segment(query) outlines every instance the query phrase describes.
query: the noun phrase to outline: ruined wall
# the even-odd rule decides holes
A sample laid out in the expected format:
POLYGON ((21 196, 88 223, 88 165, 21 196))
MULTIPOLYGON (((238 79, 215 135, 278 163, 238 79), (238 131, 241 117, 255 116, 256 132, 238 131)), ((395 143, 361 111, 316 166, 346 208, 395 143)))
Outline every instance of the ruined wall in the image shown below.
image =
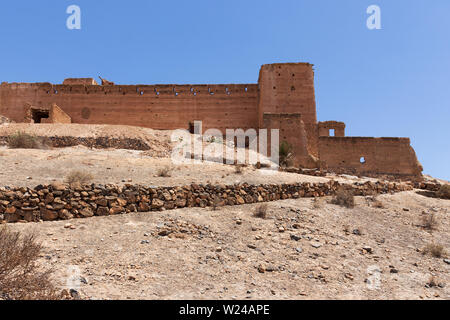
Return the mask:
POLYGON ((98 85, 94 78, 69 78, 64 80, 63 85, 98 85))
POLYGON ((68 124, 72 123, 70 116, 68 116, 60 107, 55 104, 53 104, 50 110, 49 115, 50 116, 49 118, 52 124, 53 123, 68 124))
POLYGON ((318 157, 318 145, 317 120, 314 85, 314 76, 313 65, 306 63, 284 63, 282 64, 272 64, 262 66, 260 73, 259 80, 260 94, 258 108, 258 119, 260 125, 263 125, 263 118, 265 113, 270 113, 274 114, 281 113, 296 113, 301 114, 302 120, 304 124, 307 136, 309 153, 318 157))
POLYGON ((18 122, 24 122, 25 114, 30 105, 43 108, 49 108, 54 102, 71 117, 73 123, 88 124, 110 124, 139 126, 157 129, 170 129, 189 128, 189 123, 194 120, 203 120, 203 130, 214 128, 222 130, 229 128, 258 128, 257 117, 258 86, 254 84, 224 85, 136 85, 124 86, 120 85, 112 86, 84 85, 54 85, 47 83, 37 83, 33 84, 17 83, 8 84, 3 83, 0 88, 0 114, 18 122))
POLYGON ((319 137, 326 136, 345 137, 345 130, 346 126, 345 123, 341 122, 333 121, 327 121, 325 122, 319 122, 318 125, 319 137), (331 130, 335 131, 334 132, 334 136, 330 134, 331 130))
POLYGON ((410 143, 410 138, 377 138, 355 137, 319 137, 319 153, 321 162, 324 162, 329 170, 339 173, 344 173, 362 175, 373 175, 382 174, 398 176, 421 176, 422 168, 410 143))

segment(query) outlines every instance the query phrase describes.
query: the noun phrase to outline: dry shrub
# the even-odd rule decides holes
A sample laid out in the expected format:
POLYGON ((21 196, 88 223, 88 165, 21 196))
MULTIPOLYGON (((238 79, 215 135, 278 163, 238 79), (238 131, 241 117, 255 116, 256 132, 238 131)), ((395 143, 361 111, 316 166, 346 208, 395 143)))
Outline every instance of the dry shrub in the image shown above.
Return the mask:
POLYGON ((88 184, 93 178, 94 177, 90 174, 86 172, 75 170, 71 172, 66 176, 65 181, 65 182, 71 186, 80 186, 88 184))
POLYGON ((375 199, 372 205, 374 205, 372 206, 379 209, 383 209, 384 208, 384 204, 380 201, 381 200, 375 199))
POLYGON ((244 170, 245 165, 240 164, 236 164, 234 167, 236 175, 237 174, 241 174, 245 171, 244 170))
POLYGON ((280 145, 279 150, 279 162, 281 167, 288 167, 292 165, 292 161, 294 157, 293 148, 287 141, 283 141, 280 145))
POLYGON ((340 188, 342 189, 337 190, 336 195, 332 198, 332 203, 337 205, 342 206, 349 208, 354 208, 355 204, 353 192, 349 190, 344 189, 340 188))
POLYGON ((323 201, 324 203, 323 199, 319 198, 314 198, 313 203, 313 208, 315 209, 319 209, 323 207, 323 201))
POLYGON ((42 249, 41 245, 37 243, 34 235, 27 235, 23 236, 17 232, 12 232, 4 227, 0 229, 0 299, 11 300, 55 300, 59 298, 56 289, 50 280, 50 270, 43 271, 39 269, 36 263, 40 255, 42 249))
POLYGON ((266 219, 267 218, 267 214, 268 206, 267 204, 259 204, 255 209, 254 216, 258 218, 266 219))
POLYGON ((438 281, 435 276, 430 276, 430 277, 426 285, 431 288, 436 287, 438 287, 439 286, 438 281))
POLYGON ((429 244, 424 248, 423 253, 424 254, 430 254, 434 257, 437 258, 441 258, 445 253, 444 247, 443 246, 438 244, 432 243, 433 244, 429 244))
POLYGON ((215 196, 212 202, 212 208, 215 212, 220 206, 219 205, 221 201, 221 199, 219 197, 215 196))
POLYGON ((444 184, 446 185, 442 185, 436 195, 440 198, 443 199, 450 199, 450 185, 448 184, 444 184))
POLYGON ((171 173, 172 169, 170 167, 166 166, 166 167, 158 169, 157 175, 160 177, 171 177, 171 173))
POLYGON ((438 224, 437 218, 436 218, 434 213, 430 213, 432 214, 427 214, 423 216, 422 217, 422 226, 423 228, 431 231, 436 230, 439 223, 438 224))
POLYGON ((7 137, 7 144, 9 148, 14 149, 43 149, 47 147, 47 145, 44 140, 44 139, 38 137, 34 135, 29 134, 22 131, 18 131, 18 132, 7 137))

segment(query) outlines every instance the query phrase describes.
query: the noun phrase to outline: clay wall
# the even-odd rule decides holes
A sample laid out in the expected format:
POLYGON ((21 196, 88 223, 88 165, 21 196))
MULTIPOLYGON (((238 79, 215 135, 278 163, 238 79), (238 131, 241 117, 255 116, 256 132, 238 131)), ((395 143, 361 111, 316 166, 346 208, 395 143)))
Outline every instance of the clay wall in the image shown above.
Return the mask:
POLYGON ((41 108, 48 108, 55 103, 66 113, 71 117, 73 123, 88 124, 115 124, 147 127, 155 129, 176 129, 183 128, 188 129, 190 121, 203 120, 203 129, 216 128, 222 130, 229 128, 258 128, 257 117, 258 86, 254 84, 206 85, 123 85, 109 86, 87 85, 54 85, 47 83, 37 83, 33 84, 17 83, 8 84, 3 83, 0 88, 0 114, 18 122, 24 122, 27 109, 31 105, 41 108))
POLYGON ((398 176, 416 176, 421 175, 422 168, 410 143, 410 138, 377 138, 355 137, 319 137, 319 150, 320 160, 326 164, 328 170, 340 173, 344 173, 360 175, 371 175, 382 174, 398 176))

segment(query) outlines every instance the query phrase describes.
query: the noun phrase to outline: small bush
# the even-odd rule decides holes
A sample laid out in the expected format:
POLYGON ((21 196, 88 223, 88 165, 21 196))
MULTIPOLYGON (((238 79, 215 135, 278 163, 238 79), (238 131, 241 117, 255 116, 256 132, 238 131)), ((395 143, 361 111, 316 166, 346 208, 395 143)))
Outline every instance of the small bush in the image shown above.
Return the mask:
POLYGON ((9 148, 14 149, 42 149, 46 147, 47 146, 43 139, 33 135, 20 131, 16 133, 11 135, 7 138, 7 144, 9 148))
POLYGON ((438 287, 439 286, 438 281, 435 276, 430 276, 430 277, 427 283, 426 284, 427 286, 431 288, 436 287, 438 287))
POLYGON ((450 185, 448 184, 446 184, 441 186, 439 191, 437 192, 437 196, 442 199, 450 199, 450 185))
POLYGON ((237 174, 243 174, 244 170, 244 168, 245 166, 240 164, 236 164, 234 167, 236 175, 237 174))
POLYGON ((166 166, 166 167, 158 169, 157 175, 160 177, 171 177, 171 173, 172 169, 170 167, 166 166))
POLYGON ((75 171, 71 171, 66 177, 65 182, 71 186, 80 186, 88 184, 93 178, 93 176, 89 173, 76 170, 75 171))
POLYGON ((313 207, 314 209, 318 209, 323 207, 323 200, 320 198, 314 198, 313 203, 313 207))
POLYGON ((255 217, 265 219, 267 218, 267 214, 268 206, 267 204, 261 204, 256 207, 254 214, 255 217))
POLYGON ((348 190, 343 189, 339 189, 336 193, 332 200, 332 203, 337 205, 342 206, 349 208, 354 208, 355 205, 354 196, 352 192, 348 190))
POLYGON ((432 231, 436 229, 437 229, 438 223, 434 213, 430 213, 432 214, 427 214, 422 217, 422 227, 425 229, 432 231))
POLYGON ((291 165, 292 164, 292 160, 294 156, 292 149, 293 149, 291 145, 288 142, 284 141, 280 144, 279 153, 279 158, 280 166, 285 167, 287 167, 291 165))
POLYGON ((42 246, 37 243, 34 235, 30 235, 22 236, 20 233, 12 232, 3 227, 0 231, 0 299, 11 300, 55 300, 59 298, 56 289, 50 280, 50 270, 45 271, 39 270, 36 262, 41 254, 42 246))
POLYGON ((445 253, 444 247, 443 246, 438 244, 432 243, 433 244, 429 244, 424 248, 423 253, 426 254, 430 253, 433 257, 437 258, 441 258, 445 253))
POLYGON ((379 209, 383 209, 384 207, 384 205, 380 200, 376 199, 375 200, 372 205, 374 205, 372 206, 379 209))

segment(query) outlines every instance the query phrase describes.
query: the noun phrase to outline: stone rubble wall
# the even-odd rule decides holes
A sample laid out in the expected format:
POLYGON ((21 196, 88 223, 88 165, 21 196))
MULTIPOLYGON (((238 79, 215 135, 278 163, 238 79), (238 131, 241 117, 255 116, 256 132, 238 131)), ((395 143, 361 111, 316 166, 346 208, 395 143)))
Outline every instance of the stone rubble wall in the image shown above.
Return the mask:
POLYGON ((356 196, 390 193, 412 190, 412 185, 388 182, 372 182, 348 184, 342 185, 333 180, 326 183, 303 183, 278 185, 274 184, 254 185, 245 184, 231 185, 192 185, 172 187, 152 187, 128 184, 124 186, 112 185, 90 185, 79 187, 69 187, 63 184, 40 185, 32 189, 23 187, 15 188, 4 187, 0 189, 0 222, 4 223, 67 220, 75 218, 86 218, 94 216, 104 216, 137 212, 161 211, 189 207, 195 207, 230 206, 306 197, 320 197, 332 195, 340 188, 351 189, 356 196))
MULTIPOLYGON (((143 140, 131 138, 122 138, 100 137, 84 137, 62 136, 43 136, 37 138, 45 142, 45 144, 51 147, 57 148, 61 148, 70 147, 81 145, 86 147, 100 149, 110 149, 108 148, 121 149, 145 151, 151 150, 150 146, 145 142, 143 140)), ((6 145, 7 143, 9 136, 0 136, 0 144, 6 145)))

